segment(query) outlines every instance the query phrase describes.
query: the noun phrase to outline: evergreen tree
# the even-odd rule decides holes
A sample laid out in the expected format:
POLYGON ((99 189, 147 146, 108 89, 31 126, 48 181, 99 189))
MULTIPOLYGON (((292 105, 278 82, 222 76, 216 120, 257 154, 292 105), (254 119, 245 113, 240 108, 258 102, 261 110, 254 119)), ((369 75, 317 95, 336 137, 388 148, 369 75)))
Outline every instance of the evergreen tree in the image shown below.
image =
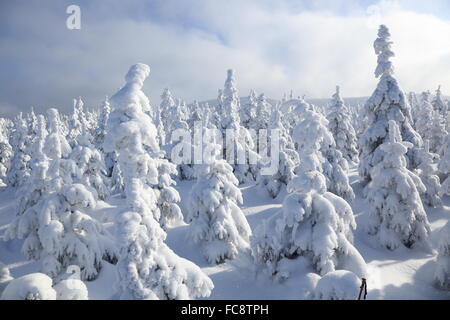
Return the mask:
POLYGON ((324 275, 337 269, 347 269, 359 275, 364 277, 366 267, 363 259, 352 243, 352 231, 356 226, 352 210, 345 200, 327 191, 326 179, 321 172, 323 157, 320 151, 323 140, 330 139, 331 135, 325 128, 321 130, 317 119, 321 115, 306 109, 304 121, 298 125, 309 125, 311 129, 319 126, 319 130, 308 130, 309 134, 296 142, 301 145, 300 164, 296 171, 298 175, 289 182, 288 187, 289 194, 284 200, 282 210, 262 223, 256 230, 252 242, 252 253, 257 265, 281 280, 289 278, 291 271, 298 269, 306 261, 319 275, 324 275))
POLYGON ((445 290, 450 290, 450 220, 443 228, 440 232, 440 236, 438 246, 438 255, 435 272, 434 278, 437 285, 441 288, 445 290))
POLYGON ((252 122, 255 118, 256 117, 256 113, 257 99, 255 91, 252 89, 250 92, 247 103, 244 104, 240 110, 240 113, 241 125, 245 128, 249 129, 252 122))
POLYGON ((328 127, 333 136, 336 143, 336 147, 342 154, 346 160, 354 163, 358 162, 358 154, 356 136, 355 131, 350 121, 350 113, 340 96, 339 86, 336 87, 336 93, 333 95, 333 99, 330 107, 331 111, 326 118, 329 122, 328 127))
POLYGON ((405 155, 412 144, 408 142, 403 142, 398 126, 394 120, 389 120, 389 140, 384 142, 380 147, 385 154, 381 162, 374 166, 371 172, 372 180, 368 186, 367 199, 370 209, 370 219, 368 227, 369 234, 376 235, 380 243, 391 251, 403 246, 410 248, 419 243, 429 246, 428 239, 430 227, 419 193, 427 190, 417 175, 407 169, 405 155))
POLYGON ((437 165, 436 165, 439 160, 439 155, 430 152, 429 145, 429 141, 425 140, 424 144, 424 148, 418 150, 419 154, 418 175, 423 183, 426 189, 424 192, 422 189, 421 195, 423 204, 432 207, 442 207, 442 203, 440 195, 441 189, 440 178, 436 175, 437 169, 437 165))
POLYGON ((191 209, 186 219, 190 225, 190 232, 194 240, 202 245, 203 253, 209 263, 216 264, 222 263, 227 259, 234 259, 240 249, 247 247, 251 230, 245 217, 237 204, 243 202, 242 195, 238 187, 238 181, 233 174, 231 166, 224 159, 217 159, 220 152, 220 147, 212 138, 212 141, 204 145, 204 149, 212 150, 210 154, 206 151, 204 153, 203 164, 196 166, 197 181, 192 190, 190 196, 191 209))
MULTIPOLYGON (((378 37, 374 44, 375 53, 378 55, 378 64, 375 72, 375 76, 380 79, 377 87, 375 91, 366 103, 364 111, 368 121, 368 126, 366 130, 360 138, 359 143, 361 152, 359 168, 359 174, 361 179, 364 184, 370 182, 373 177, 371 176, 372 168, 382 160, 384 154, 379 147, 388 139, 389 121, 394 120, 399 127, 402 136, 404 140, 412 143, 414 147, 421 147, 422 143, 421 136, 411 127, 411 111, 404 94, 400 89, 396 79, 393 77, 394 69, 390 60, 394 55, 391 49, 390 33, 386 26, 381 25, 378 32, 378 37)), ((408 154, 410 168, 415 169, 416 162, 414 151, 408 154)))
POLYGON ((20 187, 26 183, 30 175, 29 161, 31 160, 29 153, 29 148, 31 140, 28 134, 28 130, 26 122, 21 112, 14 120, 14 128, 12 132, 10 141, 13 153, 9 170, 6 178, 8 186, 13 187, 20 187))
POLYGON ((186 299, 209 295, 213 286, 211 280, 194 264, 176 255, 164 242, 166 234, 158 222, 161 213, 158 207, 158 194, 153 186, 158 184, 158 165, 155 159, 161 157, 158 143, 156 139, 157 131, 150 117, 145 112, 141 101, 149 101, 143 97, 142 87, 150 72, 150 68, 144 64, 136 64, 131 67, 126 76, 126 84, 111 99, 112 111, 109 119, 104 147, 106 152, 115 151, 118 156, 117 160, 123 174, 126 203, 124 210, 116 216, 120 248, 118 262, 118 288, 121 299, 186 299))
POLYGON ((435 97, 432 102, 432 103, 434 110, 438 112, 444 119, 446 119, 448 114, 447 105, 447 104, 444 100, 441 89, 441 87, 440 85, 436 91, 436 93, 435 97))

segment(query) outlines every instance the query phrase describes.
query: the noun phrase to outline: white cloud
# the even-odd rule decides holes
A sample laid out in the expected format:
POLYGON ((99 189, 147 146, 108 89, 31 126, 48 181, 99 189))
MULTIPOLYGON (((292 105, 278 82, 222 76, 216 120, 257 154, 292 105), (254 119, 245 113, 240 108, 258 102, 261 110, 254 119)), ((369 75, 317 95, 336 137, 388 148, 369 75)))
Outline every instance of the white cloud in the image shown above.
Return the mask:
POLYGON ((23 109, 35 104, 38 110, 54 106, 68 109, 72 98, 80 95, 85 97, 88 105, 98 105, 104 95, 113 93, 122 83, 123 76, 130 65, 136 62, 148 63, 153 70, 145 88, 153 104, 158 104, 163 87, 170 86, 175 95, 189 101, 215 98, 218 88, 222 87, 227 67, 236 69, 239 89, 243 96, 252 88, 276 99, 292 88, 296 94, 306 94, 310 97, 329 97, 337 84, 341 84, 344 96, 366 96, 371 94, 376 83, 373 73, 377 61, 371 45, 376 36, 373 21, 386 23, 391 30, 397 57, 394 62, 400 84, 406 90, 420 91, 434 88, 441 84, 450 91, 450 53, 449 22, 432 15, 405 10, 402 2, 384 1, 378 3, 374 20, 373 11, 359 5, 346 5, 345 15, 334 12, 343 2, 331 10, 322 10, 317 6, 310 10, 290 6, 258 1, 204 2, 162 1, 157 12, 145 12, 155 8, 148 8, 140 2, 128 4, 128 12, 121 12, 125 2, 110 2, 111 6, 90 4, 82 6, 82 31, 65 30, 65 12, 63 4, 51 10, 18 6, 10 10, 6 23, 12 31, 10 37, 0 35, 0 65, 4 71, 0 75, 0 104, 16 105, 23 109), (135 16, 131 17, 129 12, 134 5, 139 7, 135 16), (46 17, 36 26, 36 19, 46 17))

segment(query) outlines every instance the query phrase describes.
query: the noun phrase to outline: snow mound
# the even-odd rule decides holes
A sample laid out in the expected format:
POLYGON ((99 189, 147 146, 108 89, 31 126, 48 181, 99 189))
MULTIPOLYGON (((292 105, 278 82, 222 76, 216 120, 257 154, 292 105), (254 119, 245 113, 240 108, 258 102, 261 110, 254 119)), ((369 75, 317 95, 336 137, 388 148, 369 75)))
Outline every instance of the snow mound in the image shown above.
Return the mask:
POLYGON ((52 287, 52 279, 48 276, 42 273, 32 273, 16 279, 12 280, 5 289, 1 297, 1 300, 56 300, 56 291, 52 287))
POLYGON ((358 296, 361 280, 353 273, 348 271, 342 270, 331 272, 320 279, 317 284, 315 298, 321 300, 355 300, 358 296))

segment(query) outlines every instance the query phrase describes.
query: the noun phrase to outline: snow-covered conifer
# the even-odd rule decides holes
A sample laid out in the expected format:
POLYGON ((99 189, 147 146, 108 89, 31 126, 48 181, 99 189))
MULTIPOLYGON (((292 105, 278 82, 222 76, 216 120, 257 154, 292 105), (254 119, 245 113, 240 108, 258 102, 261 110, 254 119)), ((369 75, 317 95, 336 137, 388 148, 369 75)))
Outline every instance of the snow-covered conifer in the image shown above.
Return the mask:
POLYGON ((6 178, 8 186, 13 187, 19 187, 25 184, 30 175, 29 161, 31 160, 29 153, 29 147, 31 142, 29 137, 27 124, 21 112, 14 120, 14 127, 10 141, 13 153, 11 160, 10 168, 7 174, 7 178, 6 178))
POLYGON ((444 100, 441 89, 441 87, 440 85, 436 91, 436 93, 435 97, 432 102, 432 103, 434 110, 438 112, 444 119, 446 119, 448 114, 447 104, 444 100))
POLYGON ((358 162, 358 155, 356 134, 350 120, 350 112, 340 96, 340 90, 338 85, 336 88, 336 92, 333 96, 332 102, 330 106, 331 111, 326 118, 329 122, 328 127, 332 134, 336 143, 336 147, 342 154, 346 160, 354 163, 358 162))
POLYGON ((320 164, 318 171, 324 174, 326 179, 328 191, 332 192, 348 201, 352 201, 355 197, 347 175, 348 163, 343 157, 341 152, 335 148, 335 144, 334 139, 331 133, 328 129, 328 122, 324 116, 316 111, 304 100, 300 100, 299 104, 295 111, 299 120, 293 131, 293 139, 296 145, 298 152, 301 158, 303 153, 308 153, 310 148, 311 141, 319 144, 319 149, 321 153, 319 158, 320 164))
POLYGON ((255 91, 252 89, 249 94, 248 101, 244 104, 240 110, 240 113, 241 125, 245 128, 249 129, 250 127, 251 122, 255 119, 256 113, 257 99, 255 91))
MULTIPOLYGON (((352 210, 348 203, 343 199, 327 191, 326 179, 320 171, 323 160, 320 149, 324 135, 319 133, 303 139, 299 166, 296 170, 298 175, 289 182, 288 187, 289 194, 284 200, 282 210, 262 223, 256 230, 252 240, 252 254, 257 264, 274 276, 281 280, 289 278, 292 271, 297 270, 296 266, 304 264, 305 259, 314 271, 322 275, 341 269, 349 270, 360 276, 364 276, 366 267, 365 262, 357 250, 352 244, 352 231, 356 226, 352 210)), ((316 113, 306 110, 307 118, 312 118, 316 113)), ((314 121, 310 119, 311 123, 317 125, 314 121)))
POLYGON ((406 167, 406 153, 412 144, 408 142, 403 142, 398 125, 395 120, 389 120, 389 140, 385 141, 380 147, 384 154, 383 158, 371 171, 372 180, 368 186, 366 198, 370 207, 369 211, 370 219, 368 226, 368 234, 375 235, 383 246, 391 250, 403 246, 410 248, 417 244, 428 246, 428 236, 430 232, 430 226, 420 196, 420 192, 425 192, 425 187, 420 178, 406 167))
POLYGON ((274 198, 276 198, 282 190, 294 176, 294 170, 299 161, 297 152, 294 149, 292 140, 281 121, 281 115, 278 105, 273 111, 269 128, 272 130, 277 130, 279 141, 279 158, 278 169, 274 175, 261 175, 261 169, 257 182, 259 186, 267 190, 270 195, 274 198))
POLYGON ((106 127, 109 116, 111 110, 110 106, 109 99, 110 98, 106 97, 102 104, 99 111, 100 112, 98 121, 98 125, 94 133, 94 143, 97 148, 97 149, 102 150, 105 134, 106 136, 106 127))
POLYGON ((73 111, 69 119, 68 127, 69 132, 67 136, 68 141, 73 148, 76 144, 77 137, 81 134, 82 128, 82 123, 85 121, 84 116, 85 116, 83 108, 84 104, 81 98, 81 97, 78 98, 73 100, 73 111))
POLYGON ((222 128, 225 129, 230 128, 231 123, 236 123, 240 124, 239 114, 240 106, 240 100, 237 88, 236 87, 236 81, 234 75, 234 70, 230 69, 227 72, 227 78, 225 82, 223 91, 221 91, 222 95, 219 95, 219 107, 223 108, 220 110, 222 119, 221 124, 222 128))
POLYGON ((223 159, 218 159, 221 147, 212 139, 204 144, 204 163, 196 167, 197 182, 192 189, 190 196, 190 210, 186 220, 190 223, 190 232, 194 240, 202 245, 203 254, 209 263, 216 264, 221 263, 228 259, 234 259, 240 249, 247 247, 251 230, 245 217, 237 204, 243 201, 241 192, 237 186, 238 182, 232 171, 232 167, 223 159))
POLYGON ((118 265, 118 287, 120 298, 125 299, 186 299, 209 295, 213 286, 211 280, 194 264, 176 255, 164 242, 166 234, 158 222, 159 211, 157 206, 158 198, 157 193, 152 186, 158 184, 158 168, 154 157, 159 157, 159 145, 156 139, 157 131, 151 119, 145 112, 142 102, 149 99, 137 99, 146 95, 142 91, 143 83, 150 73, 150 68, 144 64, 136 64, 131 67, 126 76, 126 84, 110 99, 113 110, 110 115, 104 147, 106 152, 115 151, 118 156, 117 160, 123 173, 126 201, 125 209, 117 215, 117 221, 120 249, 118 265))
POLYGON ((434 110, 432 116, 431 122, 427 124, 429 128, 428 134, 429 132, 428 138, 430 142, 430 151, 434 153, 440 153, 446 137, 447 137, 448 133, 446 129, 446 123, 443 117, 438 111, 434 110))
POLYGON ((96 197, 97 198, 104 201, 109 193, 106 177, 107 172, 102 154, 92 143, 93 138, 89 133, 86 123, 82 123, 81 132, 77 139, 77 144, 73 149, 70 155, 70 159, 74 160, 80 171, 79 182, 86 186, 94 189, 96 197))
POLYGON ((441 207, 442 203, 440 193, 442 191, 439 177, 437 175, 437 163, 439 160, 439 155, 430 152, 429 141, 425 140, 424 144, 424 148, 418 150, 419 163, 417 168, 418 174, 426 189, 426 190, 421 192, 421 195, 423 204, 432 207, 441 207))
MULTIPOLYGON (((388 139, 389 121, 394 120, 398 124, 402 136, 404 140, 412 143, 414 147, 421 147, 422 143, 421 136, 411 127, 411 110, 404 94, 399 87, 397 80, 393 77, 394 69, 390 60, 394 55, 391 49, 390 33, 386 26, 381 25, 378 31, 378 37, 374 44, 375 53, 378 55, 378 64, 375 72, 375 76, 380 79, 376 89, 366 103, 364 113, 368 121, 366 130, 360 138, 359 145, 361 152, 359 168, 359 174, 363 183, 366 184, 372 179, 371 173, 374 166, 382 160, 383 156, 383 152, 379 147, 388 139)), ((413 170, 415 167, 414 152, 408 153, 409 159, 409 165, 413 170)))
POLYGON ((268 123, 270 119, 270 115, 272 107, 271 106, 267 101, 265 96, 262 92, 258 97, 256 101, 256 108, 255 115, 252 119, 250 125, 254 130, 267 129, 268 127, 268 123))

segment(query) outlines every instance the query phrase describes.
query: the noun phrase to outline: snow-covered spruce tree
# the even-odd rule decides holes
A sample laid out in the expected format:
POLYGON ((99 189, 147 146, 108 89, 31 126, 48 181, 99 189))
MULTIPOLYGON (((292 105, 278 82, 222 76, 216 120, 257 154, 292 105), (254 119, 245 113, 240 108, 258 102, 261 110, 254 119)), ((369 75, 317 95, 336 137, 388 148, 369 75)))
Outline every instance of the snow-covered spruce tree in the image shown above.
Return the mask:
POLYGON ((105 99, 100 107, 99 114, 98 125, 94 132, 94 146, 101 151, 103 147, 104 140, 106 133, 106 127, 109 116, 109 115, 111 111, 109 100, 109 99, 106 95, 105 99))
POLYGON ((227 72, 227 78, 225 82, 223 91, 218 91, 222 93, 218 98, 219 112, 221 116, 221 125, 222 129, 227 129, 231 127, 234 122, 240 124, 239 112, 240 108, 240 100, 238 92, 234 75, 234 70, 230 69, 227 72))
MULTIPOLYGON (((396 121, 400 129, 401 134, 404 140, 412 143, 414 147, 420 148, 422 144, 422 140, 420 136, 411 126, 411 113, 410 108, 404 94, 399 87, 397 81, 393 76, 394 70, 392 63, 390 60, 394 55, 391 49, 390 33, 386 26, 381 25, 378 32, 378 37, 374 44, 375 53, 378 55, 378 64, 375 72, 375 76, 380 78, 378 85, 375 91, 366 103, 364 111, 368 126, 366 130, 359 139, 360 155, 359 174, 362 182, 366 184, 370 182, 372 178, 371 173, 373 167, 383 159, 383 151, 379 148, 388 138, 388 122, 392 120, 396 121)), ((408 155, 408 168, 415 169, 416 161, 414 158, 415 153, 411 151, 408 155)))
POLYGON ((186 219, 190 226, 190 233, 193 239, 202 246, 203 253, 208 262, 212 264, 222 263, 227 259, 234 259, 239 250, 248 247, 251 230, 245 216, 237 204, 243 202, 242 195, 238 187, 238 181, 233 174, 231 166, 224 160, 219 158, 220 146, 216 144, 212 134, 207 138, 205 132, 205 139, 209 139, 204 143, 203 164, 196 166, 197 181, 190 194, 190 210, 186 219))
POLYGON ((437 175, 437 163, 439 160, 439 155, 430 152, 429 141, 425 140, 424 144, 424 148, 418 150, 419 163, 417 168, 418 174, 426 189, 425 191, 421 191, 421 196, 423 204, 435 208, 442 207, 441 195, 440 194, 441 190, 442 190, 439 177, 437 175))
POLYGON ((439 173, 445 178, 443 179, 447 178, 450 173, 450 135, 448 135, 444 138, 444 142, 439 153, 442 154, 441 158, 439 162, 438 169, 439 173))
POLYGON ((248 101, 244 104, 240 110, 240 115, 241 125, 245 128, 249 129, 251 123, 254 119, 256 115, 257 98, 256 95, 255 91, 252 89, 249 94, 248 101))
POLYGON ((434 110, 430 100, 430 93, 431 92, 427 91, 422 93, 421 97, 420 110, 420 114, 416 120, 416 125, 418 133, 422 136, 423 139, 428 139, 430 136, 430 125, 432 121, 433 115, 434 110))
POLYGON ((446 127, 446 123, 443 117, 438 111, 434 110, 432 116, 431 122, 428 123, 429 129, 429 134, 428 138, 430 142, 430 151, 434 153, 438 153, 442 152, 442 147, 444 143, 445 139, 448 134, 446 127))
POLYGON ((20 199, 19 214, 9 227, 5 235, 6 240, 16 238, 25 239, 21 250, 28 258, 40 261, 42 265, 42 271, 55 278, 70 265, 77 265, 81 268, 83 279, 88 280, 95 279, 102 266, 103 258, 113 263, 115 259, 115 247, 112 239, 103 226, 85 213, 85 209, 94 208, 96 204, 93 194, 83 185, 73 183, 76 169, 75 163, 68 159, 64 159, 70 151, 68 143, 59 131, 59 117, 56 109, 50 109, 48 113, 49 125, 49 135, 45 131, 45 121, 43 117, 39 117, 39 125, 33 161, 33 178, 29 185, 31 190, 20 199))
POLYGON ((211 280, 194 264, 176 255, 164 242, 166 234, 158 222, 159 212, 157 204, 158 200, 157 191, 151 186, 158 183, 158 169, 154 156, 160 153, 159 146, 156 140, 156 129, 149 116, 144 112, 141 97, 146 96, 142 91, 143 84, 150 72, 150 68, 144 64, 137 64, 132 66, 125 77, 126 83, 123 88, 111 98, 112 111, 108 123, 104 149, 108 152, 117 151, 118 161, 123 173, 126 201, 125 209, 117 215, 117 221, 120 249, 118 265, 118 292, 121 299, 186 299, 209 295, 213 287, 211 280))
POLYGON ((255 115, 252 119, 251 124, 250 122, 250 127, 256 130, 265 129, 267 129, 270 118, 271 109, 272 109, 271 105, 268 103, 264 93, 263 93, 258 96, 258 97, 256 101, 256 106, 255 115))
POLYGON ((436 111, 445 119, 447 119, 448 111, 447 107, 447 103, 444 101, 441 89, 441 87, 440 85, 436 91, 436 94, 432 102, 433 107, 435 111, 436 111))
POLYGON ((408 102, 411 108, 412 122, 413 123, 411 123, 416 131, 420 132, 419 129, 419 127, 417 125, 417 121, 420 117, 421 113, 421 110, 419 102, 417 97, 415 93, 414 92, 410 92, 409 94, 408 92, 408 102))
MULTIPOLYGON (((10 167, 12 155, 13 155, 11 145, 9 144, 8 137, 4 135, 3 134, 3 130, 0 129, 0 183, 3 182, 6 184, 6 179, 8 171, 10 167)), ((1 127, 1 122, 0 125, 1 127)))
POLYGON ((348 168, 348 164, 340 151, 336 149, 334 139, 331 133, 328 129, 328 122, 324 116, 316 111, 305 100, 301 100, 295 111, 297 115, 298 122, 293 131, 293 138, 298 152, 301 158, 302 153, 309 152, 309 140, 316 139, 314 135, 319 136, 321 155, 320 159, 321 165, 319 171, 324 174, 327 184, 327 190, 343 198, 348 201, 353 201, 355 196, 347 175, 348 168))
POLYGON ((77 180, 85 186, 92 189, 91 192, 95 190, 94 194, 96 199, 105 200, 109 193, 108 182, 106 178, 107 171, 105 165, 102 153, 97 149, 95 147, 92 142, 94 138, 90 134, 86 123, 81 123, 81 133, 78 135, 76 145, 73 149, 69 157, 76 163, 80 172, 80 176, 77 180))
POLYGON ((29 147, 31 142, 31 138, 28 134, 28 128, 25 120, 21 112, 14 120, 14 128, 11 134, 10 142, 13 153, 11 160, 10 168, 7 174, 6 182, 8 186, 17 188, 25 184, 30 175, 29 160, 30 162, 29 147))
POLYGON ((187 122, 189 126, 189 128, 193 128, 196 122, 198 122, 202 121, 203 117, 203 110, 201 106, 199 104, 197 100, 193 100, 195 101, 189 107, 188 117, 187 122))
POLYGON ((81 133, 82 127, 82 123, 85 121, 84 116, 85 116, 83 108, 84 104, 80 96, 79 98, 73 100, 73 111, 69 118, 68 127, 69 131, 67 137, 69 143, 73 148, 77 142, 77 138, 81 133))
POLYGON ((445 290, 450 290, 450 222, 449 222, 441 229, 440 234, 438 246, 438 254, 435 272, 434 277, 436 284, 441 288, 445 290))
POLYGON ((191 141, 190 130, 189 126, 186 121, 178 120, 173 122, 172 126, 171 135, 169 141, 169 145, 167 145, 165 149, 166 149, 170 156, 171 162, 177 164, 176 168, 177 168, 179 178, 182 180, 190 180, 194 178, 194 171, 192 161, 192 157, 193 147, 191 141), (185 136, 188 132, 189 137, 185 136))
POLYGON ((336 148, 341 152, 344 158, 348 161, 356 163, 358 162, 358 155, 356 134, 350 120, 350 112, 340 96, 340 90, 338 85, 336 88, 336 92, 333 96, 332 102, 329 108, 332 111, 328 114, 327 119, 329 122, 328 127, 334 138, 336 144, 336 148))
POLYGON ((410 248, 417 244, 422 244, 428 247, 428 236, 431 230, 420 196, 420 192, 425 192, 426 189, 420 178, 406 167, 406 153, 412 144, 408 142, 403 142, 398 125, 394 120, 389 120, 389 139, 379 146, 384 153, 383 159, 371 170, 372 181, 368 184, 367 201, 370 206, 368 229, 369 234, 376 236, 381 244, 392 251, 402 246, 410 248))
POLYGON ((225 82, 223 93, 219 94, 218 103, 220 110, 216 113, 219 115, 218 120, 220 120, 219 127, 222 131, 224 144, 224 154, 227 161, 232 165, 234 174, 240 183, 250 182, 256 180, 257 168, 255 163, 260 158, 255 150, 256 145, 251 134, 247 129, 240 125, 240 119, 238 111, 240 110, 240 101, 233 70, 227 70, 227 78, 225 82), (240 155, 245 155, 245 159, 240 159, 240 155), (232 142, 227 144, 227 140, 232 142), (231 143, 233 143, 233 147, 230 147, 231 143))
POLYGON ((299 161, 297 152, 295 150, 292 140, 283 124, 281 120, 281 115, 278 105, 273 111, 269 128, 272 130, 277 130, 279 139, 279 158, 278 169, 276 173, 272 175, 261 175, 261 169, 258 175, 257 185, 261 188, 266 189, 269 194, 272 198, 276 198, 294 176, 294 170, 299 161))
MULTIPOLYGON (((366 264, 357 250, 352 244, 352 231, 356 226, 352 210, 348 203, 343 199, 327 191, 325 176, 320 172, 323 159, 320 149, 323 140, 328 139, 326 130, 308 131, 314 133, 302 140, 302 150, 300 154, 300 165, 296 170, 298 175, 289 182, 288 187, 289 195, 285 198, 281 211, 264 221, 256 230, 251 240, 252 248, 252 254, 258 267, 281 280, 289 278, 292 271, 298 270, 306 262, 314 272, 324 275, 339 269, 349 270, 361 277, 366 275, 366 264)), ((317 124, 312 117, 316 114, 308 110, 311 125, 317 124)))
POLYGON ((169 117, 173 112, 172 109, 176 107, 175 101, 169 89, 170 88, 165 88, 161 96, 161 101, 159 110, 159 114, 161 115, 162 124, 162 128, 164 128, 167 135, 171 134, 170 133, 169 127, 171 126, 171 121, 174 120, 169 117))

